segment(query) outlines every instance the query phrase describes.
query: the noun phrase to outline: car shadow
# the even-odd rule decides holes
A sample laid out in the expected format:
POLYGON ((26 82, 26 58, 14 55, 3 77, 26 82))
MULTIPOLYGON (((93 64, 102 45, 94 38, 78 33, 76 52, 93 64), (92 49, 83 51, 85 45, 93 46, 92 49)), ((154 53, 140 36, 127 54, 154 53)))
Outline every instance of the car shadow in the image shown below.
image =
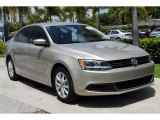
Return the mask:
POLYGON ((18 81, 20 82, 35 89, 39 90, 46 93, 51 95, 56 96, 56 94, 52 87, 47 86, 37 82, 31 80, 26 78, 22 78, 18 81))
POLYGON ((82 97, 80 101, 79 100, 78 105, 83 107, 98 108, 106 108, 121 107, 129 105, 134 103, 139 102, 144 100, 155 96, 155 89, 151 87, 147 87, 149 88, 146 88, 136 91, 128 93, 127 93, 120 95, 101 96, 87 97, 82 97))
MULTIPOLYGON (((146 88, 132 92, 123 94, 121 95, 115 95, 103 96, 99 96, 79 97, 79 99, 70 105, 77 105, 82 107, 95 108, 110 108, 121 107, 136 103, 155 96, 155 89, 151 87, 148 87, 146 88)), ((20 82, 26 85, 41 91, 51 95, 56 96, 56 94, 52 87, 49 87, 47 86, 36 82, 25 78, 24 78, 20 80, 20 82)))

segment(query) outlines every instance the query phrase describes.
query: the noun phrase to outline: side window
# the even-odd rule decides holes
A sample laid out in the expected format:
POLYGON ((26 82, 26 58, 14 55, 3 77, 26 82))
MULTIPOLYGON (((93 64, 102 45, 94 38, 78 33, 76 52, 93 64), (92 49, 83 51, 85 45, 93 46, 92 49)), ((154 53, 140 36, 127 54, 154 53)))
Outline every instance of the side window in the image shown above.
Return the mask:
POLYGON ((116 34, 116 31, 112 31, 111 34, 116 34))
POLYGON ((44 30, 42 30, 44 29, 38 26, 34 26, 31 33, 29 42, 32 43, 33 43, 33 40, 38 39, 43 39, 47 40, 48 43, 48 39, 46 34, 44 30))
POLYGON ((117 31, 115 31, 115 34, 119 34, 119 32, 117 31))
POLYGON ((19 32, 15 37, 14 40, 18 42, 22 42, 27 43, 29 39, 30 31, 28 27, 24 28, 20 31, 19 32))

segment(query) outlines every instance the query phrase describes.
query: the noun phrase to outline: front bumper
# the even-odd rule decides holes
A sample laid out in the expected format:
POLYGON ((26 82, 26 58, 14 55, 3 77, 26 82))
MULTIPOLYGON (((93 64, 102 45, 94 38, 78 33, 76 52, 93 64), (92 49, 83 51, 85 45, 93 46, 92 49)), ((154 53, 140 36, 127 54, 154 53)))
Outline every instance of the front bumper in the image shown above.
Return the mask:
MULTIPOLYGON (((152 62, 149 63, 140 65, 136 67, 133 66, 129 67, 114 69, 106 71, 91 71, 79 70, 79 74, 74 78, 76 81, 74 84, 76 94, 84 96, 88 96, 107 95, 112 95, 121 94, 137 90, 153 85, 154 81, 153 73, 154 69, 154 63, 152 62), (125 88, 121 89, 117 89, 117 87, 115 87, 115 83, 122 83, 128 81, 136 80, 137 78, 137 83, 141 78, 145 78, 147 76, 151 76, 149 79, 151 80, 146 83, 138 84, 134 86, 129 86, 125 88), (96 89, 91 89, 87 86, 91 86, 94 85, 107 85, 105 90, 103 89, 95 90, 96 89)), ((104 88, 104 86, 102 87, 104 88)), ((120 85, 121 87, 121 84, 120 85)))

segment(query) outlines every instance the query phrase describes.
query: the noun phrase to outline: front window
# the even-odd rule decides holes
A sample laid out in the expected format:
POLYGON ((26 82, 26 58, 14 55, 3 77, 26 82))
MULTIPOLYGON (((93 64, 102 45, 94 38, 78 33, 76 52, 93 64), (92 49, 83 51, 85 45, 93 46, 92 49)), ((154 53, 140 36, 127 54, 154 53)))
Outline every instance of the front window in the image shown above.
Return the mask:
POLYGON ((106 35, 94 28, 90 26, 86 25, 60 25, 56 26, 50 26, 46 27, 46 28, 50 35, 54 43, 59 44, 63 44, 76 43, 93 42, 103 41, 109 39, 106 35))

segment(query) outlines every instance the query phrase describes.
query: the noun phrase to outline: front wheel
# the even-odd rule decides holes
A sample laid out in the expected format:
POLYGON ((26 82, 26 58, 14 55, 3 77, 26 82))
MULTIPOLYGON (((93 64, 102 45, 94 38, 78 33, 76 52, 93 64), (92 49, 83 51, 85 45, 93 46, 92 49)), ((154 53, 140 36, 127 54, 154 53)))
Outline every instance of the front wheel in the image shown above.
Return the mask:
POLYGON ((54 86, 57 96, 59 100, 66 103, 70 103, 76 100, 77 96, 75 93, 72 81, 72 79, 69 73, 65 68, 61 67, 60 67, 55 70, 53 78, 54 86))

